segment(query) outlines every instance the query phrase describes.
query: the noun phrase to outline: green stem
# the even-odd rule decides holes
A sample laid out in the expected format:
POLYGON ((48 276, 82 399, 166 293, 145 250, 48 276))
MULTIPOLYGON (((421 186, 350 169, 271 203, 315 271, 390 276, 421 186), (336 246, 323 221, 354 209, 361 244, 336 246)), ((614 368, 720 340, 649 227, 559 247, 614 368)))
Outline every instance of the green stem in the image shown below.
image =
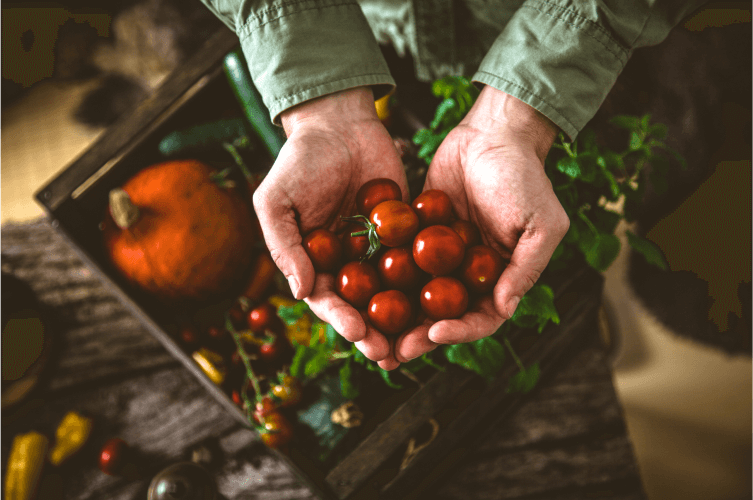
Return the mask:
POLYGON ((599 235, 599 231, 582 211, 578 211, 578 215, 586 224, 589 228, 595 235, 599 235))
POLYGON ((240 169, 244 176, 248 181, 253 181, 253 176, 241 156, 237 149, 233 144, 226 142, 223 143, 223 148, 230 153, 239 169, 240 169))
POLYGON ((336 353, 338 352, 334 352, 330 355, 331 359, 343 359, 351 357, 354 354, 351 352, 342 352, 336 353))
POLYGON ((250 360, 242 345, 240 337, 233 326, 229 316, 226 312, 225 319, 225 324, 226 328, 230 333, 237 347, 240 356, 245 366, 247 375, 251 382, 255 392, 257 400, 260 400, 262 396, 260 386, 257 378, 251 366, 250 360))
POLYGON ((525 368, 522 362, 515 352, 506 335, 504 338, 504 343, 509 351, 520 371, 525 371, 525 368))

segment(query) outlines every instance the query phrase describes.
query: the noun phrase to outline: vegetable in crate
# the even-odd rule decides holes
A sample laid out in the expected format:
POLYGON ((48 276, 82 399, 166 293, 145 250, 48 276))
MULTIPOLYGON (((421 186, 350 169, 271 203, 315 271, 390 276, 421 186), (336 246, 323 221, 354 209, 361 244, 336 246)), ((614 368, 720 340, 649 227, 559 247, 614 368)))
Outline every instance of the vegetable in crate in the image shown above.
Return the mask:
POLYGON ((124 184, 122 188, 111 191, 109 204, 104 223, 104 238, 108 252, 115 266, 129 281, 165 301, 202 301, 220 296, 238 284, 237 280, 246 275, 254 253, 254 232, 250 208, 239 194, 231 187, 223 187, 218 177, 209 166, 194 160, 165 161, 143 169, 124 184))

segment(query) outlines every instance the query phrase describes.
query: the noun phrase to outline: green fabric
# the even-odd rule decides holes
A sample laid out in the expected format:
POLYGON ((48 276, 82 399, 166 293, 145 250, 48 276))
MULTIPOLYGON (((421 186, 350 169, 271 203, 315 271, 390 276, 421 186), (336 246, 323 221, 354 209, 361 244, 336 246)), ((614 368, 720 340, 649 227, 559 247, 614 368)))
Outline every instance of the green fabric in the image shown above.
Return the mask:
MULTIPOLYGON (((678 22, 704 2, 669 0, 518 0, 480 2, 476 0, 403 0, 410 3, 410 10, 401 9, 399 0, 388 0, 393 12, 410 12, 411 30, 402 25, 391 29, 384 27, 385 17, 370 20, 373 27, 379 26, 380 41, 387 35, 413 38, 397 40, 397 44, 412 50, 418 78, 429 80, 452 74, 474 74, 473 79, 508 93, 539 110, 573 139, 596 112, 635 49, 661 42, 678 22)), ((388 93, 394 83, 369 24, 357 2, 341 0, 286 0, 268 1, 230 0, 201 0, 238 35, 253 78, 275 122, 279 124, 279 114, 292 106, 323 95, 361 85, 371 86, 377 98, 388 93)), ((373 7, 377 0, 369 0, 367 12, 379 12, 373 7)))

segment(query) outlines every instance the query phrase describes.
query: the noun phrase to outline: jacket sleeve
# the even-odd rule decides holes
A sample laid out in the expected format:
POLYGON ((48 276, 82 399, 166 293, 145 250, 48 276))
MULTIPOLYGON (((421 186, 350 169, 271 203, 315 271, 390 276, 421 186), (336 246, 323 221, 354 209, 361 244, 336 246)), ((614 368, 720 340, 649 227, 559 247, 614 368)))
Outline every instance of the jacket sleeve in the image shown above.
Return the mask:
POLYGON ((358 4, 353 0, 202 0, 210 10, 238 35, 252 77, 274 122, 280 124, 279 116, 284 110, 311 99, 357 86, 371 86, 376 100, 396 86, 374 36, 358 4))
POLYGON ((526 0, 496 40, 482 62, 472 80, 491 86, 514 96, 543 113, 573 140, 600 107, 635 48, 657 44, 666 38, 672 28, 704 1, 650 0, 632 1, 618 0, 526 0))

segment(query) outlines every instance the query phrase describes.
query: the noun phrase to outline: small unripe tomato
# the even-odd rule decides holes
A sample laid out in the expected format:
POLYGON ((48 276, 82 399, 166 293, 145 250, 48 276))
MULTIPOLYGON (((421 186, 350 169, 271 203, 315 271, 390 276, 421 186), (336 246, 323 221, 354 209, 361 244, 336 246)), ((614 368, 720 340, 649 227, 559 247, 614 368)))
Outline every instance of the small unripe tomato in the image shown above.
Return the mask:
POLYGON ((463 261, 459 268, 458 272, 462 281, 470 291, 482 294, 490 293, 494 288, 505 267, 504 262, 501 256, 497 251, 490 247, 485 245, 476 245, 467 250, 463 261))
POLYGON ((412 317, 412 310, 410 302, 407 296, 402 292, 398 290, 388 290, 375 294, 369 303, 367 311, 369 320, 376 329, 382 333, 390 335, 398 334, 405 330, 410 324, 412 317))
POLYGON ((413 245, 413 256, 416 263, 423 271, 435 276, 442 276, 451 273, 462 263, 465 250, 464 242, 456 232, 447 226, 435 225, 421 230, 415 238, 413 245))
POLYGON ((432 279, 428 284, 424 286, 421 292, 420 299, 422 309, 428 317, 435 321, 458 318, 464 314, 467 309, 469 300, 468 293, 464 285, 460 281, 455 278, 444 276, 432 279))
POLYGON ((391 179, 385 178, 377 178, 366 182, 361 186, 356 195, 356 206, 359 214, 368 217, 376 206, 385 201, 392 200, 402 200, 402 193, 398 184, 391 179))
POLYGON ((341 269, 335 281, 335 291, 341 298, 356 308, 362 308, 366 306, 370 300, 380 289, 380 283, 377 271, 369 263, 356 261, 345 264, 341 269))
POLYGON ((403 245, 410 242, 417 232, 419 227, 419 221, 418 217, 411 207, 401 201, 394 200, 390 200, 381 203, 374 208, 369 217, 370 221, 376 228, 376 232, 382 244, 389 247, 395 247, 403 245))
POLYGON ((418 216, 420 223, 420 227, 426 227, 434 225, 447 225, 452 217, 453 213, 451 200, 445 192, 437 189, 431 189, 423 192, 415 199, 411 205, 418 216))
POLYGON ((284 375, 281 384, 274 385, 271 390, 273 395, 281 401, 280 406, 285 407, 292 406, 300 402, 302 395, 302 388, 300 382, 295 378, 289 375, 284 375))
POLYGON ((342 259, 342 243, 336 234, 326 229, 316 229, 304 238, 302 244, 312 263, 316 271, 326 273, 336 271, 340 266, 342 259))

